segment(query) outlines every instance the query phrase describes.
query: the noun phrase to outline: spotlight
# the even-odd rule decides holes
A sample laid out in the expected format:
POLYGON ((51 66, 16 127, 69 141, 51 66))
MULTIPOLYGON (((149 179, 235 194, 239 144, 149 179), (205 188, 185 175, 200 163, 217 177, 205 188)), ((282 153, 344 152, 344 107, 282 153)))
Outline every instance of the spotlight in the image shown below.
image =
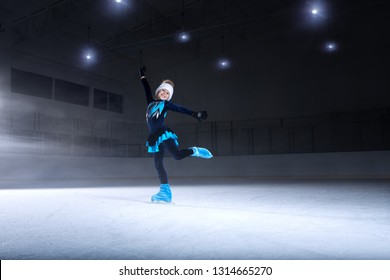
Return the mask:
POLYGON ((96 53, 95 51, 91 49, 88 49, 83 52, 83 59, 85 63, 91 63, 95 61, 96 61, 96 53))
POLYGON ((84 57, 88 60, 92 60, 93 58, 93 54, 91 50, 87 50, 84 55, 84 57))
POLYGON ((327 10, 325 5, 320 3, 318 3, 308 6, 305 7, 305 13, 309 14, 310 17, 315 18, 322 18, 326 17, 327 14, 326 10, 327 10))
POLYGON ((217 65, 218 69, 224 70, 230 68, 231 64, 230 60, 226 58, 222 58, 218 60, 217 65))
POLYGON ((112 16, 116 17, 121 16, 128 16, 128 14, 129 10, 133 8, 134 5, 133 4, 134 0, 109 0, 111 1, 106 0, 104 1, 100 1, 106 3, 104 9, 109 13, 114 13, 112 16))
POLYGON ((185 32, 182 32, 178 34, 177 37, 177 41, 178 41, 182 43, 186 43, 186 42, 190 41, 191 37, 190 37, 189 33, 185 32))
POLYGON ((338 48, 336 43, 334 42, 327 42, 324 47, 324 50, 327 52, 335 52, 337 49, 338 48))
POLYGON ((95 52, 91 47, 90 39, 91 27, 92 26, 88 25, 87 30, 87 44, 84 51, 83 52, 83 59, 84 61, 89 63, 95 60, 96 53, 95 52))

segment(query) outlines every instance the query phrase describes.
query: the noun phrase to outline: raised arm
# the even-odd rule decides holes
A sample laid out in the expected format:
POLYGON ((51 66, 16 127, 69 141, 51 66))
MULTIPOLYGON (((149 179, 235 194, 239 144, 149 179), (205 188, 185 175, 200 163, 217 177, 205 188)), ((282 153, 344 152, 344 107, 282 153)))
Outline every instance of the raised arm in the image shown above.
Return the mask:
POLYGON ((149 83, 148 82, 145 75, 145 66, 139 68, 139 72, 140 78, 144 88, 147 104, 149 104, 154 101, 153 98, 149 83))

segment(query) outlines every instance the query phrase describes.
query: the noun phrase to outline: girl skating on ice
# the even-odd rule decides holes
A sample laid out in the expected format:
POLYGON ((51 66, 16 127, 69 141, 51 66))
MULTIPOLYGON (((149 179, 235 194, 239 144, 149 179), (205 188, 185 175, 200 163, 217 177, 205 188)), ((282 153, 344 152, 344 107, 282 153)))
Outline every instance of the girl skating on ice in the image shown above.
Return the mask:
POLYGON ((150 133, 146 145, 148 148, 148 152, 153 154, 154 162, 160 181, 160 188, 159 192, 151 197, 151 202, 172 202, 172 197, 171 190, 168 182, 168 178, 163 163, 165 149, 170 152, 174 159, 179 160, 183 159, 189 156, 204 158, 208 159, 214 157, 206 148, 194 147, 178 150, 178 137, 170 128, 164 125, 164 120, 167 115, 168 110, 189 115, 199 120, 207 118, 207 112, 203 111, 195 112, 169 101, 173 97, 174 88, 173 81, 167 80, 162 82, 153 95, 148 82, 145 76, 145 67, 141 67, 139 70, 141 81, 144 87, 147 102, 148 106, 146 112, 146 119, 150 133))

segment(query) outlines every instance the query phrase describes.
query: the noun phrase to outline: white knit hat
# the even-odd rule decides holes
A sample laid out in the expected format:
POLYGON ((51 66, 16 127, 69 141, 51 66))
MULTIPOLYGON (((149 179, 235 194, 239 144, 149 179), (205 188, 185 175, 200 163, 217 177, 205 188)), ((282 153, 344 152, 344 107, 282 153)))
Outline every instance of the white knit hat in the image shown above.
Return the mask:
POLYGON ((167 83, 162 83, 156 90, 155 92, 156 96, 158 92, 163 89, 167 90, 169 92, 169 96, 168 101, 172 98, 174 90, 171 84, 167 83))

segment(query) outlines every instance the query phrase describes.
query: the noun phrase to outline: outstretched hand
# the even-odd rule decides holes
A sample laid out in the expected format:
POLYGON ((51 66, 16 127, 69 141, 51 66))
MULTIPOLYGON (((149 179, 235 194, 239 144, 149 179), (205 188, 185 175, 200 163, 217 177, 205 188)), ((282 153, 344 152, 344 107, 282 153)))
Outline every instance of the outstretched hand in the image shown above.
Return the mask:
POLYGON ((199 121, 204 120, 206 120, 208 116, 207 111, 197 111, 199 112, 195 112, 191 115, 199 121))
POLYGON ((146 77, 145 75, 146 69, 146 67, 144 66, 140 66, 139 69, 139 75, 140 79, 142 79, 146 77))

